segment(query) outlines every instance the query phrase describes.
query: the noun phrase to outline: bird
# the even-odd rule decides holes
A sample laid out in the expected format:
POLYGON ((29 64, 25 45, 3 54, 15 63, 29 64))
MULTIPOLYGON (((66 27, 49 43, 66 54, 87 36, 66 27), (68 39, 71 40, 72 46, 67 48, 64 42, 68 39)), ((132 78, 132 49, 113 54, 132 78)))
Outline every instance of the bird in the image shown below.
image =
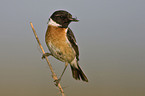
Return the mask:
POLYGON ((68 65, 69 63, 72 71, 72 75, 74 79, 79 80, 80 80, 80 77, 82 81, 88 82, 88 80, 86 76, 82 70, 80 66, 78 60, 79 62, 79 52, 78 45, 77 45, 75 37, 71 29, 68 27, 71 22, 76 22, 80 21, 76 18, 73 18, 71 14, 67 11, 63 10, 57 10, 51 15, 48 21, 48 25, 45 36, 45 41, 50 53, 47 53, 43 54, 42 58, 46 58, 44 57, 47 56, 51 55, 57 59, 63 62, 65 62, 65 67, 59 79, 54 81, 56 82, 56 85, 60 82, 61 78, 63 75, 68 65))

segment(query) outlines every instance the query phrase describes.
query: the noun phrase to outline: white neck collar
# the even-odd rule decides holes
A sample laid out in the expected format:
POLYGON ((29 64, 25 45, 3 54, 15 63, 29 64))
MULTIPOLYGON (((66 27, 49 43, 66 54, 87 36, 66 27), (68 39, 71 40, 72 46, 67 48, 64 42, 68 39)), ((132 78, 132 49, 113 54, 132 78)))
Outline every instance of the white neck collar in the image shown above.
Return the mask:
POLYGON ((59 24, 54 21, 50 18, 49 23, 48 21, 48 25, 50 25, 58 27, 63 26, 59 24))

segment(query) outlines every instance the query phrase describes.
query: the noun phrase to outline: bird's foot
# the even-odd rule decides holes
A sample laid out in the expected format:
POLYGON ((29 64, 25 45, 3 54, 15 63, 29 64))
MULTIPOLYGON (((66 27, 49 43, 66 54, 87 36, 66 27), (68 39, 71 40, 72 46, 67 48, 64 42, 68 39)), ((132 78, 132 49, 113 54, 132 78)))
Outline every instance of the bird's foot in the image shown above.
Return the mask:
POLYGON ((43 54, 41 58, 44 59, 44 58, 49 56, 53 54, 50 53, 47 53, 43 54))
POLYGON ((56 83, 57 84, 55 84, 57 87, 61 79, 60 78, 58 79, 53 81, 56 83))

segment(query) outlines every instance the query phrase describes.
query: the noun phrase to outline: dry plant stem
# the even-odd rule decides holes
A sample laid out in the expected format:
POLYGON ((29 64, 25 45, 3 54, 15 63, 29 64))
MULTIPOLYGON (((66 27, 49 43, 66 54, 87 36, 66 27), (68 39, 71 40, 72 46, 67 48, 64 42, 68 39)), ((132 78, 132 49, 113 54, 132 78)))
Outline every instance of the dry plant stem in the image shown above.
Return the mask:
MULTIPOLYGON (((43 54, 45 54, 45 52, 40 42, 35 30, 31 21, 30 24, 32 28, 34 34, 39 45, 41 49, 43 54)), ((45 58, 47 62, 52 74, 52 78, 55 80, 59 80, 58 79, 56 75, 53 70, 53 69, 46 55, 45 58)), ((64 94, 64 92, 59 82, 57 87, 59 88, 59 89, 62 95, 62 96, 66 96, 64 94)))

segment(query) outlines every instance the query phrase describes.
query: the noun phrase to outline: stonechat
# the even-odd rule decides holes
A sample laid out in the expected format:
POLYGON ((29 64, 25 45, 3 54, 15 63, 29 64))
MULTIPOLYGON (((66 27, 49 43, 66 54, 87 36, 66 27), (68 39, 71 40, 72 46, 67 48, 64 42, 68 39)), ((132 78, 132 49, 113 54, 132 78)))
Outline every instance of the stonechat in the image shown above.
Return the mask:
POLYGON ((72 31, 68 26, 71 22, 78 22, 77 18, 72 18, 72 16, 69 12, 62 10, 58 10, 53 13, 49 19, 48 23, 48 27, 46 32, 45 39, 46 44, 50 52, 43 55, 43 57, 51 55, 57 59, 63 62, 65 62, 65 67, 60 77, 57 81, 57 83, 59 82, 64 72, 67 67, 68 63, 69 63, 71 67, 73 79, 74 77, 76 80, 80 80, 80 78, 84 81, 88 82, 88 80, 86 76, 80 67, 79 62, 78 64, 79 58, 79 52, 78 45, 77 45, 75 37, 72 31))

